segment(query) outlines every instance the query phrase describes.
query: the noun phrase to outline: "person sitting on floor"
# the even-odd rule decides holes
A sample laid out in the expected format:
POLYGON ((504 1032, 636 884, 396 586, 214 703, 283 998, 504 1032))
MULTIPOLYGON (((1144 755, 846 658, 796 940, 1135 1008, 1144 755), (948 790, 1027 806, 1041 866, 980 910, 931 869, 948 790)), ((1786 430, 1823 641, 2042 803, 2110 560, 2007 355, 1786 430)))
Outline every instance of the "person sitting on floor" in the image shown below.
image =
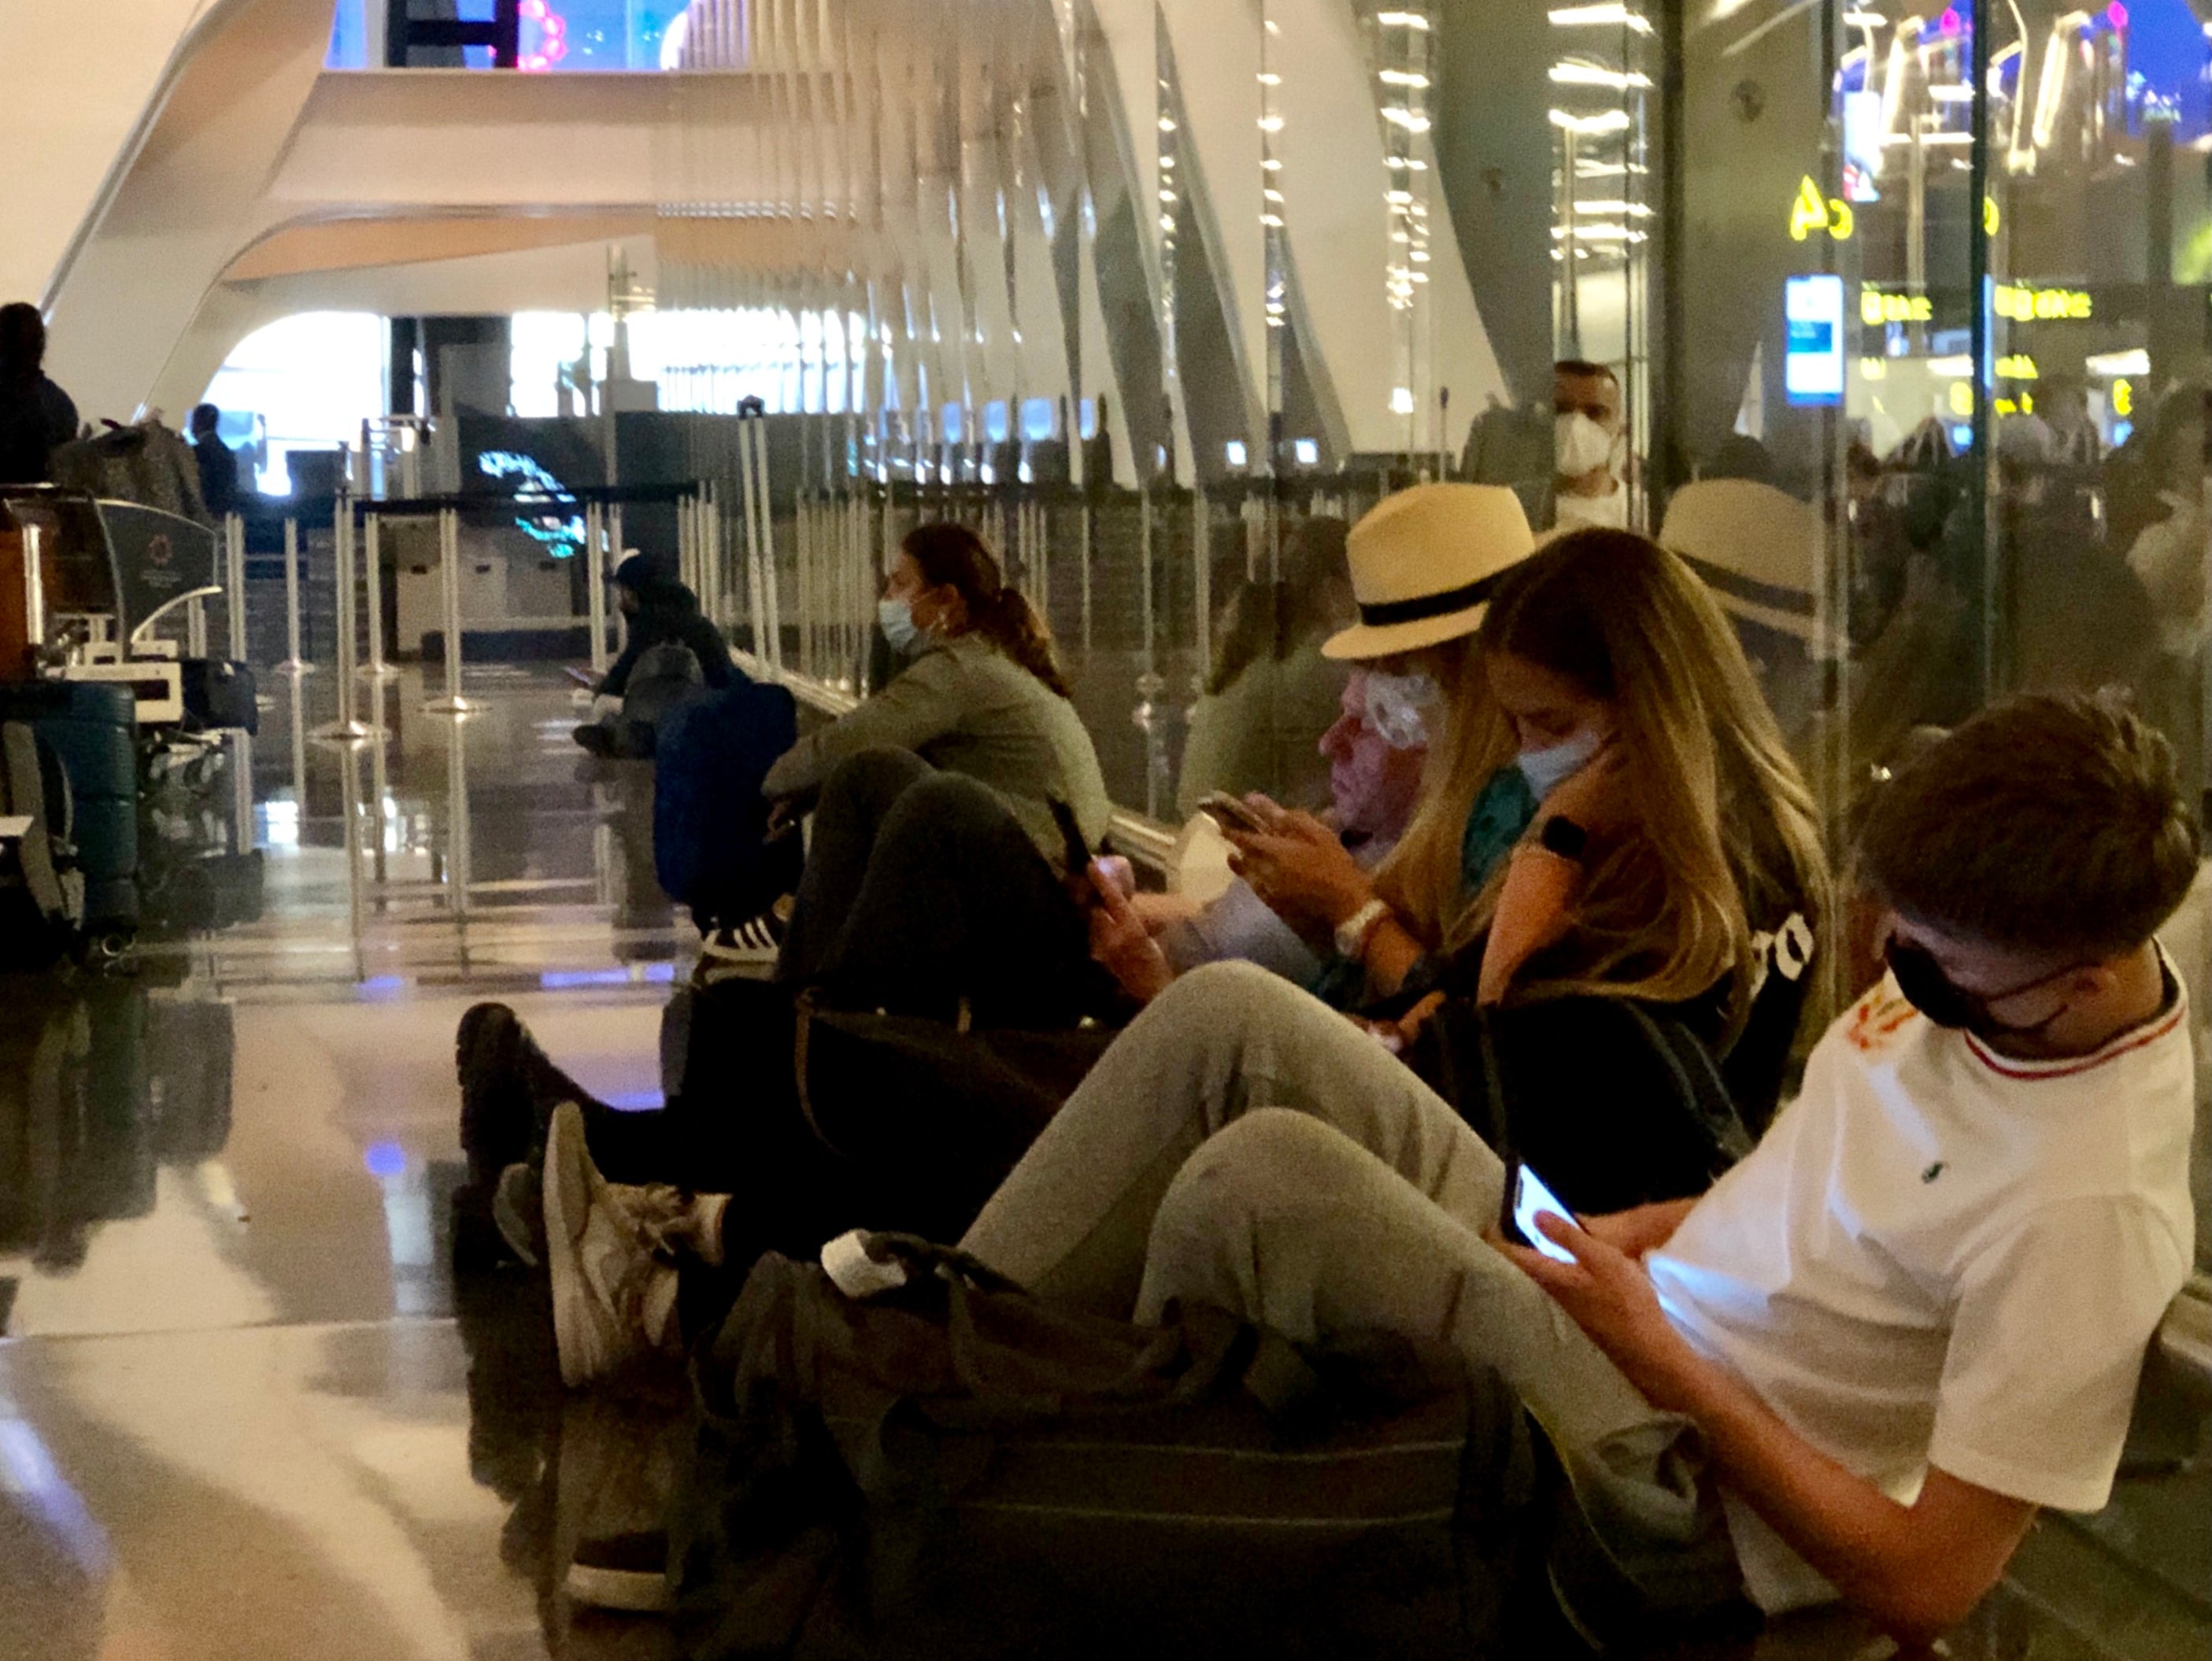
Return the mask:
MULTIPOLYGON (((2012 698, 1979 714, 1900 772, 1874 803, 1858 846, 1860 873, 1886 906, 1887 977, 1833 1023, 1809 1060, 1802 1089, 1754 1150, 1702 1197, 1536 1226, 1562 1261, 1495 1238, 1511 1171, 1441 1098, 1349 1026, 1279 981, 1237 964, 1196 970, 1151 1005, 1096 1067, 978 1217, 963 1247, 1044 1297, 1152 1321, 1174 1299, 1218 1305, 1302 1342, 1373 1327, 1446 1342, 1515 1388, 1558 1452, 1578 1504, 1582 1565, 1685 1607, 1747 1597, 1770 1614, 1841 1597, 1913 1650, 1960 1621, 1995 1583, 2041 1506, 2094 1511, 2109 1494, 2146 1346, 2193 1261, 2188 1167, 2196 1084, 2181 983, 2154 937, 2195 879, 2203 848, 2166 739, 2118 705, 2077 695, 2012 698)), ((1555 1555, 1554 1583, 1571 1603, 1582 1580, 1555 1555)))
MULTIPOLYGON (((1223 892, 1202 905, 1172 894, 1124 896, 1115 884, 1102 885, 1091 916, 1091 951, 1134 1001, 1148 1001, 1179 974, 1206 962, 1236 959, 1255 962, 1325 995, 1326 958, 1263 903, 1243 878, 1232 878, 1223 892)), ((1425 729, 1396 727, 1386 734, 1370 703, 1370 675, 1364 666, 1354 666, 1342 688, 1339 719, 1322 733, 1317 749, 1328 765, 1331 803, 1324 821, 1361 867, 1371 872, 1394 849, 1412 816, 1420 788, 1427 746, 1425 729)), ((1246 804, 1261 812, 1273 804, 1255 796, 1246 804)))
MULTIPOLYGON (((1718 608, 1680 561, 1633 533, 1587 531, 1564 538, 1507 570, 1484 618, 1478 671, 1495 702, 1459 749, 1455 776, 1498 777, 1518 745, 1544 788, 1513 770, 1511 782, 1583 834, 1571 853, 1558 825, 1522 821, 1488 860, 1463 946, 1443 957, 1437 977, 1462 1007, 1480 1002, 1508 1062, 1506 1117, 1570 1202, 1620 1206, 1701 1192, 1749 1141, 1717 1061, 1733 1032, 1764 1071, 1746 1085, 1778 1093, 1826 883, 1809 804, 1718 608), (1784 963, 1765 917, 1786 910, 1804 935, 1784 963)), ((550 1250, 565 1375, 576 1383, 617 1370, 639 1354, 678 1344, 666 1214, 725 1268, 717 1297, 735 1297, 737 1275, 769 1245, 767 1202, 731 1205, 721 1193, 671 1196, 607 1188, 597 1162, 630 1153, 635 1118, 563 1104, 550 1078, 532 1092, 548 1124, 542 1172, 526 1163, 499 1180, 526 1214, 535 1187, 545 1221, 524 1225, 532 1251, 550 1250)), ((1140 1071, 1158 1109, 1224 1085, 1220 1068, 1189 1052, 1185 1027, 1153 1019, 1165 1007, 1184 1011, 1180 1022, 1233 1025, 1248 1001, 1294 1028, 1261 1063, 1274 1087, 1296 1088, 1305 1057, 1353 1050, 1428 1096, 1417 1074, 1363 1028, 1291 983, 1249 964, 1211 964, 1176 981, 1118 1037, 1060 1113, 1091 1099, 1100 1074, 1140 1071), (1271 985, 1272 1001, 1221 977, 1240 969, 1271 985)), ((674 1159, 664 1147, 649 1177, 708 1190, 723 1180, 752 1189, 760 1174, 714 1159, 714 1130, 700 1126, 695 1159, 674 1159)), ((1182 1153, 1148 1144, 1138 1156, 1164 1186, 1182 1153)), ((1091 1135, 1110 1142, 1114 1112, 1139 1110, 1124 1093, 1091 1135)), ((1413 1037, 1454 1028, 1434 1003, 1413 1037)), ((1102 1170, 1118 1157, 1086 1144, 1080 1157, 1102 1170)), ((1060 1140, 1056 1118, 1042 1127, 1039 1148, 1060 1140)), ((902 894, 885 893, 884 916, 896 920, 902 894)))
POLYGON ((878 610, 884 634, 910 661, 893 680, 849 714, 803 737, 769 770, 763 790, 791 818, 814 812, 809 853, 775 973, 786 984, 817 988, 839 1003, 952 1019, 963 1001, 979 1025, 1070 1026, 1097 1004, 1104 979, 1088 958, 1085 866, 1106 832, 1111 806, 1095 748, 1074 708, 1047 627, 979 537, 963 526, 936 522, 910 532, 891 564, 878 610))
MULTIPOLYGON (((848 715, 803 739, 770 768, 764 789, 791 817, 811 806, 813 830, 775 967, 785 1026, 799 993, 829 1008, 878 1010, 986 1028, 1065 1032, 1096 1013, 1117 1013, 1121 995, 1089 952, 1087 864, 1106 824, 1109 803, 1095 751, 1073 708, 1045 627, 972 531, 939 523, 912 532, 889 575, 883 608, 889 632, 914 657, 905 672, 848 715)), ((507 1249, 533 1257, 533 1196, 554 1106, 565 1099, 584 1107, 594 1155, 628 1178, 712 1187, 751 1158, 743 1109, 780 1076, 779 1106, 790 1106, 788 1063, 732 1054, 726 1040, 733 1017, 701 1003, 688 1023, 663 1029, 684 1057, 669 1107, 657 1113, 617 1114, 592 1101, 546 1057, 509 1008, 481 1004, 465 1014, 455 1042, 470 1194, 482 1201, 503 1193, 507 1249)), ((1019 1151, 988 1162, 957 1228, 1019 1151)), ((738 985, 726 995, 739 1000, 761 989, 738 985)))
POLYGON ((737 675, 726 638, 701 611, 696 594, 645 555, 632 553, 617 569, 612 581, 627 631, 624 649, 594 690, 594 718, 574 730, 576 743, 596 757, 650 757, 657 722, 688 685, 722 689, 737 675), (691 660, 687 673, 681 654, 691 660))

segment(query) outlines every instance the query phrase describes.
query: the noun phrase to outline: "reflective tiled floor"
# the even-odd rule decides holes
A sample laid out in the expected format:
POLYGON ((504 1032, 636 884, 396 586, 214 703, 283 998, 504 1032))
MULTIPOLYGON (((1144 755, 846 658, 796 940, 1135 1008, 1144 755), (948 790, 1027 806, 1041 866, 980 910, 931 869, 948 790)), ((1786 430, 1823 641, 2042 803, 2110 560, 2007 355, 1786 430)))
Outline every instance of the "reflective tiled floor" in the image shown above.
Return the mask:
MULTIPOLYGON (((558 1391, 542 1288, 525 1275, 452 1276, 447 1201, 459 1176, 451 1043, 459 1013, 481 996, 508 999, 587 1086, 621 1104, 657 1101, 658 1012, 693 947, 651 877, 649 786, 640 770, 580 763, 567 687, 550 671, 488 668, 469 678, 482 711, 461 722, 423 715, 415 678, 384 689, 385 743, 343 751, 313 739, 331 695, 313 678, 295 724, 282 680, 251 761, 262 872, 225 865, 214 931, 150 930, 134 974, 76 983, 0 983, 0 1658, 647 1658, 668 1650, 656 1623, 570 1610, 556 1573, 576 1536, 649 1518, 672 1455, 659 1421, 558 1391)), ((2202 1656, 2212 1643, 2212 1508, 2201 1413, 2184 1404, 2174 1424, 2148 1427, 2145 1447, 2193 1459, 2186 1473, 2140 1478, 2102 1518, 2040 1530, 2013 1582, 1956 1646, 1986 1657, 2202 1656)), ((177 861, 236 813, 230 782, 176 808, 177 861)), ((1761 1648, 1772 1657, 1862 1654, 1862 1639, 1817 1624, 1771 1632, 1761 1648)))
MULTIPOLYGON (((545 1570, 611 1443, 602 1426, 564 1427, 540 1291, 522 1276, 453 1284, 446 1202, 459 1176, 451 1043, 460 1011, 487 995, 514 1002, 589 1086, 619 1104, 658 1102, 658 1013, 692 939, 651 879, 649 782, 641 769, 585 762, 567 737, 575 718, 565 685, 548 672, 471 668, 468 690, 483 706, 466 721, 423 715, 414 677, 385 689, 386 743, 343 750, 313 738, 331 697, 313 678, 296 725, 281 679, 252 757, 260 911, 213 933, 149 929, 133 975, 0 984, 0 1658, 368 1658, 652 1655, 663 1646, 649 1622, 570 1621, 545 1570)), ((196 805, 227 824, 236 811, 227 777, 196 805)))

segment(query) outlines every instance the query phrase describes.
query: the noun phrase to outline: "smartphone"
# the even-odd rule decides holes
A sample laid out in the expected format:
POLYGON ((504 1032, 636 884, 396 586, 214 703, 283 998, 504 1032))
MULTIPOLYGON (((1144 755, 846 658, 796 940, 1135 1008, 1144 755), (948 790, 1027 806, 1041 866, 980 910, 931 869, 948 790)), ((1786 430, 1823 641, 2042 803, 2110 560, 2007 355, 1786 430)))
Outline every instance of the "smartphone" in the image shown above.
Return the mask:
POLYGON ((563 672, 577 685, 587 691, 595 691, 601 678, 587 670, 573 666, 563 666, 563 672))
POLYGON ((1105 880, 1125 899, 1133 897, 1138 889, 1133 866, 1126 856, 1109 853, 1099 855, 1094 861, 1095 867, 1105 880))
POLYGON ((1242 799, 1224 791, 1212 791, 1202 797, 1197 805, 1199 811, 1214 818, 1223 828, 1254 831, 1265 831, 1268 827, 1267 823, 1256 810, 1242 799))
POLYGON ((1575 1262, 1574 1256, 1564 1247, 1539 1232, 1534 1223, 1538 1216, 1547 1212, 1573 1224, 1573 1214, 1528 1165, 1516 1159, 1508 1172, 1507 1202, 1501 1221, 1501 1230, 1509 1239, 1566 1264, 1575 1262))
POLYGON ((1069 875, 1079 877, 1085 872, 1091 858, 1091 850, 1082 833, 1072 807, 1064 800, 1054 797, 1048 799, 1047 804, 1063 841, 1064 869, 1069 875))

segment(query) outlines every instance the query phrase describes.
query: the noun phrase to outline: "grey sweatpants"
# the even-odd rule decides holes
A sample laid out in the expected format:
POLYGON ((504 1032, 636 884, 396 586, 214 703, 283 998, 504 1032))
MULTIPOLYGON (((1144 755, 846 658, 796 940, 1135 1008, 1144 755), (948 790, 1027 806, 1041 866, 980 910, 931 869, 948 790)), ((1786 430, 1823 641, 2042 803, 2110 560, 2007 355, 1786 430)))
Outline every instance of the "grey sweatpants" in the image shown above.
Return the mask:
POLYGON ((1626 1564, 1681 1555, 1733 1576, 1711 1496, 1699 1495, 1703 1445, 1691 1421, 1651 1406, 1549 1296, 1480 1236, 1499 1217, 1504 1171, 1498 1159, 1441 1098, 1365 1033, 1304 992, 1249 964, 1223 963, 1190 971, 1155 1000, 1104 1056, 984 1208, 963 1245, 1042 1296, 1138 1320, 1154 1320, 1173 1299, 1217 1304, 1300 1342, 1363 1327, 1450 1343, 1476 1368, 1494 1368, 1524 1402, 1558 1451, 1592 1524, 1626 1564))

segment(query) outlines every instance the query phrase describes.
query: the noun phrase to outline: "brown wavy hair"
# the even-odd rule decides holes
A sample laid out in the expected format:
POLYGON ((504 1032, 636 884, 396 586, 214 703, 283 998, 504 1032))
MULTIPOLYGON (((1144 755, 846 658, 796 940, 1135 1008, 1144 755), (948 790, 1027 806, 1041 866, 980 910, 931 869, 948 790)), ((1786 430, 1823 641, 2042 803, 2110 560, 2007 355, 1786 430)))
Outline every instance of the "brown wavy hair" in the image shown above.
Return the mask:
POLYGON ((901 548, 915 562, 929 587, 951 586, 965 603, 969 630, 977 633, 1061 698, 1072 698, 1072 691, 1057 661, 1049 630, 1041 615, 1018 588, 1005 581, 999 561, 975 531, 953 522, 937 522, 921 525, 904 538, 901 548))

